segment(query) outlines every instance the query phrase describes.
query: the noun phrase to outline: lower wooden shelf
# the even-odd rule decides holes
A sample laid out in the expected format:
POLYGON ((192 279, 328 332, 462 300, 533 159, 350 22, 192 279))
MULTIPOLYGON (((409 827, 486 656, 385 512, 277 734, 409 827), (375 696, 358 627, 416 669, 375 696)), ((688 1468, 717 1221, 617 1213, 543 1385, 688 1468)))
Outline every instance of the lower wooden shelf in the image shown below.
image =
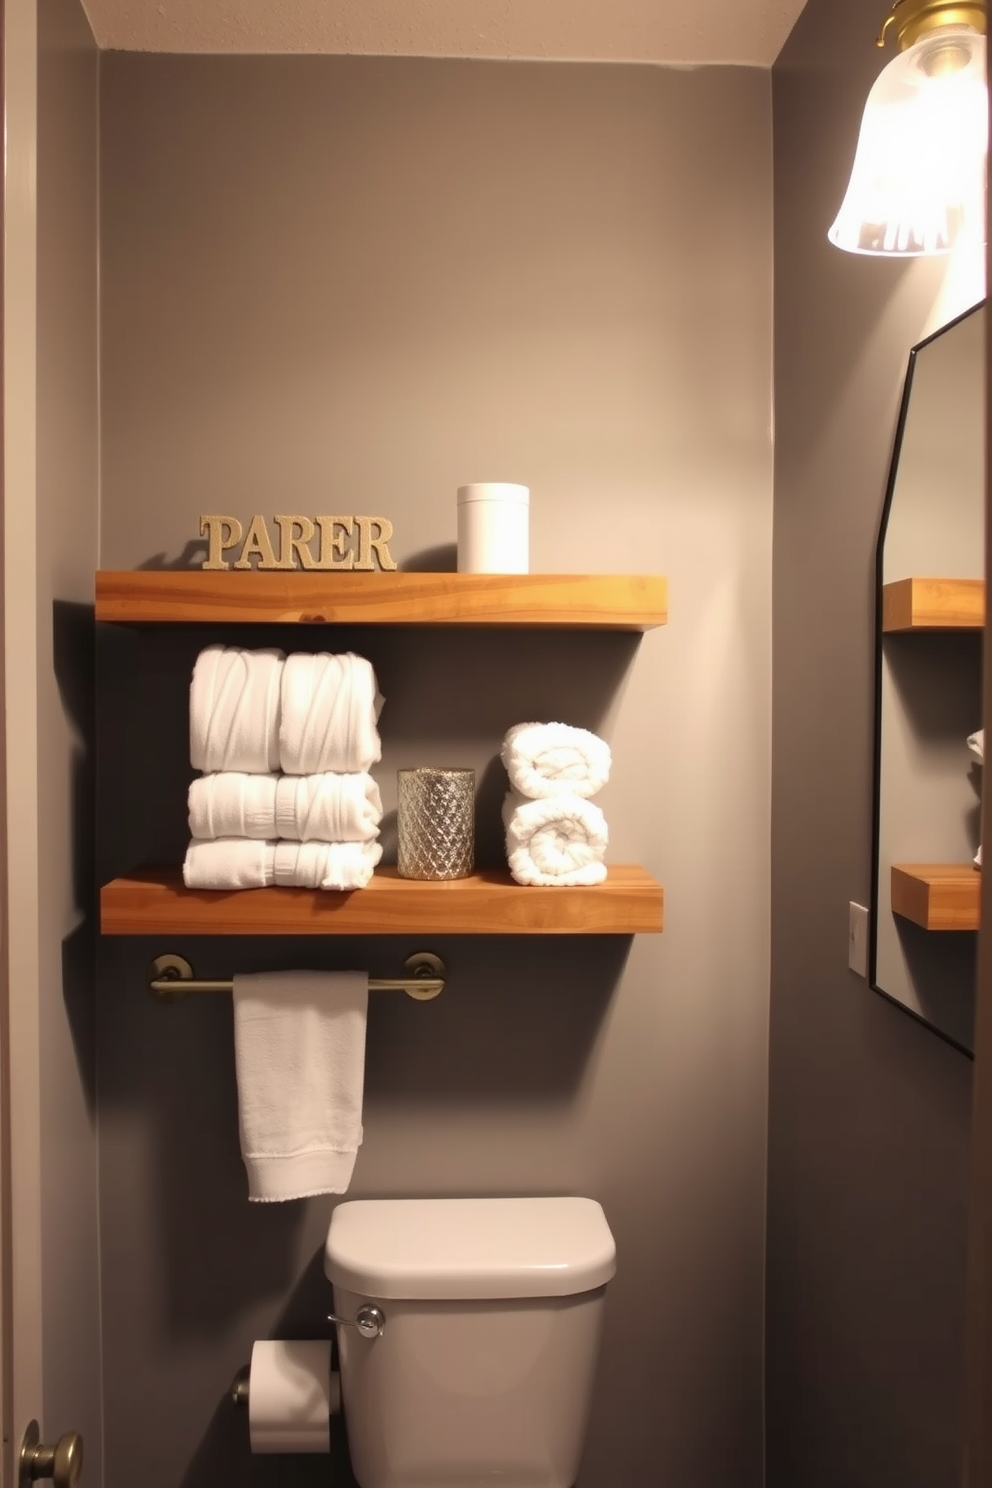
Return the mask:
POLYGON ((506 871, 482 870, 465 879, 431 882, 401 879, 392 868, 377 870, 368 888, 348 893, 276 888, 224 891, 189 890, 184 886, 180 867, 143 868, 103 886, 100 899, 101 933, 111 935, 351 935, 432 933, 437 934, 616 934, 657 933, 663 929, 663 888, 643 869, 635 865, 610 865, 605 883, 594 887, 533 888, 516 885, 506 871))
POLYGON ((893 864, 891 871, 891 905, 893 912, 928 930, 939 931, 979 930, 980 923, 981 871, 971 864, 893 864))

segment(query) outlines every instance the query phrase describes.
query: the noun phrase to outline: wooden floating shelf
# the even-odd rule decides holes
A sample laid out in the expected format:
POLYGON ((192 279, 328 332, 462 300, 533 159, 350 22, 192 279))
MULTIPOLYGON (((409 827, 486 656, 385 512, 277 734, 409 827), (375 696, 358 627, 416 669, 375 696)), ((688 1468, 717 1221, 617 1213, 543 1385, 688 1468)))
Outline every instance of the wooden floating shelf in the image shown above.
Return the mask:
POLYGON ((377 870, 368 888, 348 893, 273 887, 230 892, 187 890, 179 868, 142 868, 101 888, 101 933, 112 935, 254 935, 545 934, 630 934, 660 932, 663 927, 663 888, 642 868, 631 865, 609 866, 607 881, 595 887, 532 888, 516 885, 505 871, 483 870, 459 881, 427 882, 399 878, 394 868, 377 870))
POLYGON ((250 623, 400 625, 467 625, 588 628, 642 631, 667 623, 667 580, 661 575, 609 575, 537 574, 513 575, 393 572, 366 573, 138 570, 97 572, 95 619, 115 623, 250 623))
POLYGON ((898 864, 891 868, 891 904, 893 912, 928 930, 939 931, 979 930, 980 924, 981 871, 971 864, 898 864))
POLYGON ((887 633, 944 630, 980 630, 985 625, 985 582, 981 579, 957 579, 912 577, 886 584, 883 588, 883 607, 882 630, 887 633))

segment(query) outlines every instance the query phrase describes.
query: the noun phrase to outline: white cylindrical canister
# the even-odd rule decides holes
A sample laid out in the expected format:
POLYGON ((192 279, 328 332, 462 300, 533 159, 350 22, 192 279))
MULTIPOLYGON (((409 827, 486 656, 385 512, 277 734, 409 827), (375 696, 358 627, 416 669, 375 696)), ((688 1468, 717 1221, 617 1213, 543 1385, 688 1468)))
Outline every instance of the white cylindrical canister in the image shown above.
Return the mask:
POLYGON ((457 543, 459 572, 496 573, 527 573, 529 569, 529 487, 520 484, 489 482, 460 486, 457 493, 457 543))

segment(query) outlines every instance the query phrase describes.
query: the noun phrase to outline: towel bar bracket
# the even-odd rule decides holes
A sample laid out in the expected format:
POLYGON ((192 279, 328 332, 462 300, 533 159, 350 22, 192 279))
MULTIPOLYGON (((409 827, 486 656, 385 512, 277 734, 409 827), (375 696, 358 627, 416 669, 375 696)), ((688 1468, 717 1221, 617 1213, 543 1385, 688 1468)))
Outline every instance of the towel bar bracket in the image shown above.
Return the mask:
MULTIPOLYGON (((232 992, 232 980, 200 980, 195 978, 192 964, 184 957, 170 952, 154 958, 148 969, 149 988, 159 1001, 166 1003, 179 1001, 193 993, 232 992)), ((435 999, 446 987, 446 966, 441 958, 429 952, 417 952, 408 957, 403 966, 405 977, 398 979, 369 979, 369 991, 401 991, 418 1002, 435 999)))

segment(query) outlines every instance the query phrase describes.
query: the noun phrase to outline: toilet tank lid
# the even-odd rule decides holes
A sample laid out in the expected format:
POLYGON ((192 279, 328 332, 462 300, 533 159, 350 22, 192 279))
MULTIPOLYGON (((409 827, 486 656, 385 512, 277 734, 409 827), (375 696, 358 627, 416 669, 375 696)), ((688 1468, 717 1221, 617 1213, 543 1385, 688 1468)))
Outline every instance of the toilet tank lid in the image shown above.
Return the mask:
POLYGON ((347 1201, 333 1211, 325 1251, 325 1270, 331 1281, 342 1288, 382 1299, 490 1299, 563 1296, 595 1289, 615 1276, 615 1243, 600 1204, 579 1196, 542 1198, 472 1198, 347 1201))

